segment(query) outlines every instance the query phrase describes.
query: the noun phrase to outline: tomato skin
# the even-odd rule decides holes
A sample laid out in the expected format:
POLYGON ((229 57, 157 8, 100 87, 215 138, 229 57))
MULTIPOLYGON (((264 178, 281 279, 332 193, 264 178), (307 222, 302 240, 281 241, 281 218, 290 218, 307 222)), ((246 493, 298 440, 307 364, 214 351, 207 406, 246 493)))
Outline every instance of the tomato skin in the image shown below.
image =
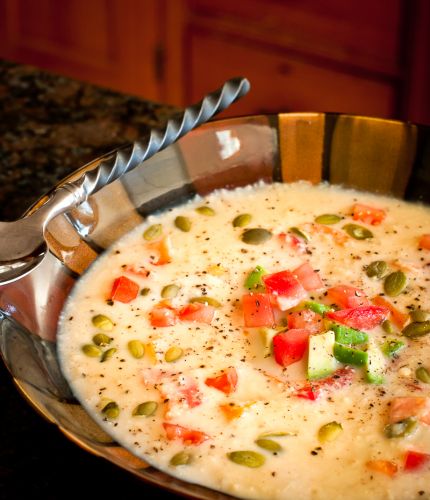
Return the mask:
POLYGON ((430 234, 426 234, 422 235, 419 241, 419 248, 430 250, 430 234))
POLYGON ((235 367, 229 367, 221 375, 214 377, 210 377, 206 378, 205 383, 207 386, 212 387, 228 395, 235 391, 237 386, 238 380, 238 376, 235 367))
POLYGON ((343 309, 354 308, 370 304, 370 302, 363 291, 357 288, 347 285, 338 285, 327 290, 327 297, 330 302, 336 304, 343 309))
POLYGON ((164 422, 163 424, 166 434, 168 440, 172 440, 177 439, 181 440, 184 444, 189 445, 198 445, 210 438, 208 435, 200 431, 195 430, 191 429, 175 424, 164 422))
POLYGON ((179 319, 182 321, 200 322, 201 323, 211 324, 215 313, 215 307, 205 304, 196 302, 188 304, 182 308, 179 312, 179 319))
POLYGON ((321 289, 324 285, 317 271, 315 271, 307 261, 292 271, 293 274, 303 287, 304 289, 308 291, 321 289))
POLYGON ((318 333, 322 331, 323 327, 322 319, 320 315, 308 309, 303 309, 305 310, 293 312, 288 315, 288 329, 305 329, 309 330, 311 334, 318 333))
POLYGON ((178 321, 177 311, 175 309, 165 302, 160 302, 149 313, 151 325, 155 327, 166 327, 175 325, 178 321))
POLYGON ((353 219, 358 220, 367 224, 375 225, 379 225, 384 220, 386 216, 386 212, 382 209, 358 203, 353 206, 352 211, 353 219))
POLYGON ((348 366, 336 370, 331 376, 309 383, 297 388, 294 393, 294 396, 305 399, 314 400, 318 399, 322 395, 342 388, 352 384, 354 378, 355 372, 353 368, 348 366))
POLYGON ((370 470, 382 473, 392 478, 397 472, 398 468, 397 464, 391 461, 383 460, 371 460, 367 462, 366 461, 366 465, 370 470))
POLYGON ((264 276, 263 279, 266 289, 277 303, 280 309, 284 311, 293 307, 307 297, 307 292, 299 281, 290 270, 280 271, 280 272, 264 276))
POLYGON ((309 345, 309 337, 311 333, 309 330, 303 328, 301 329, 293 329, 276 334, 273 338, 273 352, 275 360, 280 366, 286 367, 302 359, 309 345))
POLYGON ((246 327, 251 327, 272 326, 274 323, 274 318, 271 303, 270 295, 265 293, 252 293, 243 295, 242 300, 244 319, 244 323, 246 327))
POLYGON ((415 471, 420 469, 430 462, 430 454, 418 452, 411 450, 406 451, 404 466, 405 471, 415 471))
POLYGON ((139 289, 139 285, 125 276, 120 276, 114 280, 114 281, 111 293, 111 300, 120 302, 124 303, 128 303, 136 298, 138 294, 139 289))
POLYGON ((365 305, 354 308, 349 308, 336 311, 330 311, 326 313, 326 317, 347 326, 360 330, 371 330, 383 322, 387 317, 389 313, 389 309, 386 307, 369 305, 365 305))

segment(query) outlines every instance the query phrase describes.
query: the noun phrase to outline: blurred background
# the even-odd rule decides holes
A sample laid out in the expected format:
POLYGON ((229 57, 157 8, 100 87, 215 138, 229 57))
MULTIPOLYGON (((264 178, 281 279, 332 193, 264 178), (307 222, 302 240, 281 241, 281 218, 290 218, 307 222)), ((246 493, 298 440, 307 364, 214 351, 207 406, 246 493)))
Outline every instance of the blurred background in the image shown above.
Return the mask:
POLYGON ((194 101, 229 77, 239 75, 248 76, 253 86, 253 92, 230 112, 236 114, 281 111, 337 111, 404 119, 430 124, 430 0, 424 0, 94 0, 0 0, 0 57, 31 64, 62 74, 155 101, 182 106, 194 101))

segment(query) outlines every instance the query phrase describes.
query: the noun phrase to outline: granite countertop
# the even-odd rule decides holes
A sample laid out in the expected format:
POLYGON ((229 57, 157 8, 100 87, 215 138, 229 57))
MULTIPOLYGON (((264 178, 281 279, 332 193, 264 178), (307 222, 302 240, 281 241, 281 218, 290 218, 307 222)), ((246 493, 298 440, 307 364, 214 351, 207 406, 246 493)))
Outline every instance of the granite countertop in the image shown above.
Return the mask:
MULTIPOLYGON (((44 72, 35 68, 0 61, 0 220, 15 220, 34 202, 57 182, 78 167, 98 156, 135 139, 153 126, 161 123, 175 110, 171 107, 150 102, 44 72)), ((50 499, 67 498, 93 494, 98 498, 112 498, 113 492, 122 492, 121 498, 180 498, 175 495, 166 493, 139 480, 102 459, 85 452, 62 435, 58 429, 38 415, 18 393, 4 364, 0 360, 0 399, 2 406, 0 421, 0 499, 21 499, 26 497, 50 499)))

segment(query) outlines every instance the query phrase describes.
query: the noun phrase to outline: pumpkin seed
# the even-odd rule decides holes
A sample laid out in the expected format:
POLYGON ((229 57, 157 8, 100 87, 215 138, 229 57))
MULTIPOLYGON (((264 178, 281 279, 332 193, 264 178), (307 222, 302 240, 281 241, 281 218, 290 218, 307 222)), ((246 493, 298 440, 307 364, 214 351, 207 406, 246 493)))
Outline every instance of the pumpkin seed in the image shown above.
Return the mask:
POLYGON ((221 307, 222 304, 217 300, 211 297, 207 296, 203 296, 199 297, 194 297, 189 300, 190 303, 196 303, 194 302, 200 303, 211 306, 217 308, 221 307))
POLYGON ((104 362, 110 359, 114 355, 117 350, 117 349, 113 347, 103 352, 103 353, 101 357, 100 362, 104 362))
POLYGON ((367 266, 366 271, 366 275, 369 277, 375 277, 379 279, 383 277, 387 270, 388 264, 384 261, 379 260, 373 262, 367 266))
POLYGON ((368 239, 373 238, 373 233, 368 229, 362 226, 355 224, 349 223, 351 224, 346 224, 343 228, 347 233, 347 234, 355 239, 360 240, 368 239))
POLYGON ((113 329, 114 325, 110 318, 109 319, 106 315, 98 314, 92 318, 92 322, 95 327, 100 329, 104 331, 110 331, 113 329))
POLYGON ((144 345, 141 341, 137 340, 132 340, 128 342, 127 346, 130 353, 134 358, 139 359, 143 357, 145 353, 145 349, 144 345))
POLYGON ((232 223, 233 227, 241 227, 241 228, 246 226, 249 225, 252 220, 252 215, 248 213, 244 213, 239 215, 234 218, 232 223))
POLYGON ((188 217, 182 216, 177 216, 175 219, 174 223, 177 228, 184 232, 189 232, 191 229, 191 221, 188 217))
POLYGON ((162 232, 162 225, 160 224, 155 224, 148 227, 143 234, 144 239, 148 241, 154 240, 155 239, 161 236, 162 232))
POLYGON ((392 297, 397 296, 403 291, 407 284, 407 279, 406 274, 399 270, 389 274, 384 281, 384 291, 387 295, 392 297))
POLYGON ((422 382, 428 384, 430 384, 430 374, 428 370, 424 367, 420 366, 422 367, 417 368, 416 372, 415 373, 417 379, 422 382))
POLYGON ((248 244, 257 245, 262 244, 269 240, 272 236, 271 232, 265 229, 261 228, 253 228, 244 231, 241 236, 242 241, 248 244))
POLYGON ((417 428, 417 421, 410 417, 395 423, 387 425, 384 429, 384 433, 387 438, 396 438, 405 437, 411 435, 417 428))
POLYGON ((178 285, 174 284, 170 284, 165 286, 164 286, 161 291, 161 297, 165 299, 171 299, 177 296, 179 292, 180 288, 178 285))
POLYGON ((211 207, 207 206, 202 206, 195 209, 199 214, 207 216, 214 216, 215 214, 215 212, 211 207))
POLYGON ((259 453, 249 450, 242 450, 238 451, 227 453, 227 457, 233 462, 237 464, 252 468, 257 468, 262 466, 265 462, 265 457, 259 453))
POLYGON ((118 417, 120 413, 120 409, 117 403, 113 401, 111 401, 104 406, 101 411, 106 417, 110 419, 114 419, 118 417))
POLYGON ((389 334, 393 334, 395 331, 393 324, 387 319, 383 321, 382 325, 381 325, 384 331, 389 334))
POLYGON ((430 314, 428 311, 420 310, 422 309, 418 309, 410 312, 410 317, 413 322, 421 322, 428 321, 430 318, 430 314))
POLYGON ((429 321, 419 322, 413 322, 408 325, 403 329, 402 334, 407 337, 412 338, 420 337, 426 335, 430 332, 430 319, 429 321))
POLYGON ((338 223, 342 218, 342 217, 335 214, 323 214, 315 218, 315 222, 321 224, 330 225, 338 223))
POLYGON ((318 437, 319 441, 323 443, 325 442, 329 442, 333 441, 338 438, 341 433, 343 429, 341 424, 335 421, 326 424, 321 427, 318 432, 318 437))
POLYGON ((280 444, 275 441, 271 439, 265 438, 260 438, 255 441, 255 442, 258 446, 264 449, 273 453, 276 453, 282 451, 282 448, 280 444))
POLYGON ((164 357, 166 362, 174 362, 176 361, 183 356, 183 349, 177 346, 171 346, 166 352, 164 357))
POLYGON ((107 335, 102 333, 97 333, 99 334, 94 335, 92 339, 95 345, 103 347, 109 345, 113 339, 107 335))
POLYGON ((89 357, 99 357, 102 353, 101 349, 97 346, 93 344, 87 344, 82 346, 82 350, 85 355, 89 357))
POLYGON ((148 417, 153 415, 156 411, 158 407, 158 403, 154 401, 147 401, 145 402, 140 404, 133 410, 132 415, 135 416, 143 416, 148 417))
POLYGON ((290 227, 289 230, 292 233, 308 242, 309 240, 310 242, 310 236, 302 230, 297 227, 290 227))
POLYGON ((173 456, 170 460, 170 465, 174 466, 178 466, 185 465, 189 464, 192 458, 191 454, 183 450, 183 451, 179 452, 173 456))

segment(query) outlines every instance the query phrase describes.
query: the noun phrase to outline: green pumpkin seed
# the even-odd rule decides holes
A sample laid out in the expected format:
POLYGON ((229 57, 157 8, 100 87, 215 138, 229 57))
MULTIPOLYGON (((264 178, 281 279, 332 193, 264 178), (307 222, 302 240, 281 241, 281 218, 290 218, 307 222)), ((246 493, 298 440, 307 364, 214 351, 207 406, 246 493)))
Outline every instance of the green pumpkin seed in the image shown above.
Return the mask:
POLYGON ((343 228, 347 233, 347 234, 355 239, 360 240, 368 239, 373 238, 373 233, 368 229, 362 226, 355 224, 349 223, 351 224, 346 224, 343 228))
POLYGON ((171 458, 169 463, 173 466, 177 466, 186 465, 190 463, 192 459, 192 455, 189 453, 185 451, 181 451, 176 454, 171 458))
POLYGON ((189 300, 190 303, 200 303, 211 306, 217 308, 221 307, 222 304, 217 300, 211 297, 207 296, 203 296, 199 297, 194 297, 189 300))
POLYGON ((387 295, 392 297, 397 296, 404 290, 407 284, 407 279, 406 274, 399 270, 389 274, 384 281, 384 291, 387 295))
POLYGON ((101 357, 100 362, 104 362, 112 358, 112 356, 116 353, 117 349, 113 347, 103 352, 103 353, 101 357))
POLYGON ((290 227, 289 230, 292 233, 301 238, 307 242, 310 241, 310 236, 305 232, 297 227, 290 227))
POLYGON ((396 438, 405 437, 410 435, 417 430, 417 421, 410 417, 395 423, 387 425, 384 429, 384 433, 387 438, 396 438))
POLYGON ((171 346, 166 352, 164 357, 166 362, 174 362, 181 358, 183 355, 183 349, 177 346, 171 346))
POLYGON ((184 232, 189 232, 191 229, 192 224, 190 219, 188 217, 182 216, 177 216, 175 219, 174 223, 177 228, 184 232))
POLYGON ((328 225, 336 224, 342 220, 342 217, 335 214, 323 214, 321 215, 316 217, 315 220, 316 223, 328 225))
POLYGON ((114 325, 110 318, 109 319, 106 315, 98 314, 92 318, 92 322, 95 327, 100 329, 104 331, 110 331, 113 329, 114 325))
POLYGON ((143 416, 148 417, 153 415, 156 411, 158 407, 158 403, 154 401, 147 401, 145 402, 140 404, 133 410, 132 415, 135 416, 143 416))
POLYGON ((255 441, 255 442, 258 446, 264 449, 273 453, 277 453, 283 450, 280 444, 275 441, 271 439, 265 438, 260 438, 255 441))
POLYGON ((144 239, 148 241, 154 240, 160 237, 162 233, 162 225, 160 224, 155 224, 148 227, 143 234, 144 239))
POLYGON ((97 333, 99 334, 94 335, 92 339, 95 345, 103 347, 109 345, 113 339, 107 335, 102 333, 97 333))
POLYGON ((265 457, 259 453, 249 450, 242 450, 240 451, 236 451, 227 453, 227 457, 233 462, 240 465, 252 468, 257 468, 262 466, 265 462, 265 457))
POLYGON ((333 441, 338 438, 341 433, 342 433, 343 429, 341 424, 335 421, 323 425, 318 432, 318 437, 319 441, 323 443, 325 442, 329 442, 333 441))
POLYGON ((366 271, 366 275, 369 277, 375 277, 379 279, 383 277, 387 270, 388 266, 386 262, 384 261, 379 260, 373 262, 367 266, 366 271))
POLYGON ((211 207, 207 206, 202 206, 195 209, 199 214, 207 216, 214 216, 215 214, 215 212, 211 207))
POLYGON ((422 322, 430 320, 430 314, 428 311, 420 310, 422 309, 418 309, 410 312, 410 317, 413 322, 422 322))
POLYGON ((403 329, 402 334, 407 337, 412 338, 420 337, 426 335, 430 332, 430 319, 429 321, 419 322, 413 322, 408 325, 403 329))
POLYGON ((426 368, 421 366, 422 367, 417 368, 416 372, 415 373, 417 379, 422 382, 428 384, 430 384, 430 373, 426 368))
POLYGON ((245 227, 251 223, 252 219, 252 215, 248 213, 244 213, 237 216, 233 219, 232 223, 233 227, 241 227, 239 228, 245 227))
POLYGON ((128 342, 127 346, 130 353, 134 358, 139 359, 143 357, 145 353, 145 347, 143 343, 141 341, 137 340, 132 340, 128 342))
POLYGON ((165 299, 171 299, 177 296, 179 292, 180 288, 178 285, 174 284, 170 284, 165 286, 164 286, 161 291, 161 297, 165 299))
POLYGON ((102 353, 101 349, 97 346, 93 344, 87 344, 82 346, 82 351, 86 356, 91 357, 99 357, 102 353))
POLYGON ((242 241, 248 244, 257 245, 262 244, 269 240, 272 236, 271 232, 265 229, 261 228, 253 228, 244 231, 241 236, 242 241))
POLYGON ((110 419, 114 419, 118 417, 120 413, 120 409, 117 403, 113 401, 111 401, 104 406, 101 411, 106 417, 110 419))
POLYGON ((384 331, 389 334, 393 334, 395 331, 393 324, 387 319, 383 321, 382 325, 381 325, 384 331))

